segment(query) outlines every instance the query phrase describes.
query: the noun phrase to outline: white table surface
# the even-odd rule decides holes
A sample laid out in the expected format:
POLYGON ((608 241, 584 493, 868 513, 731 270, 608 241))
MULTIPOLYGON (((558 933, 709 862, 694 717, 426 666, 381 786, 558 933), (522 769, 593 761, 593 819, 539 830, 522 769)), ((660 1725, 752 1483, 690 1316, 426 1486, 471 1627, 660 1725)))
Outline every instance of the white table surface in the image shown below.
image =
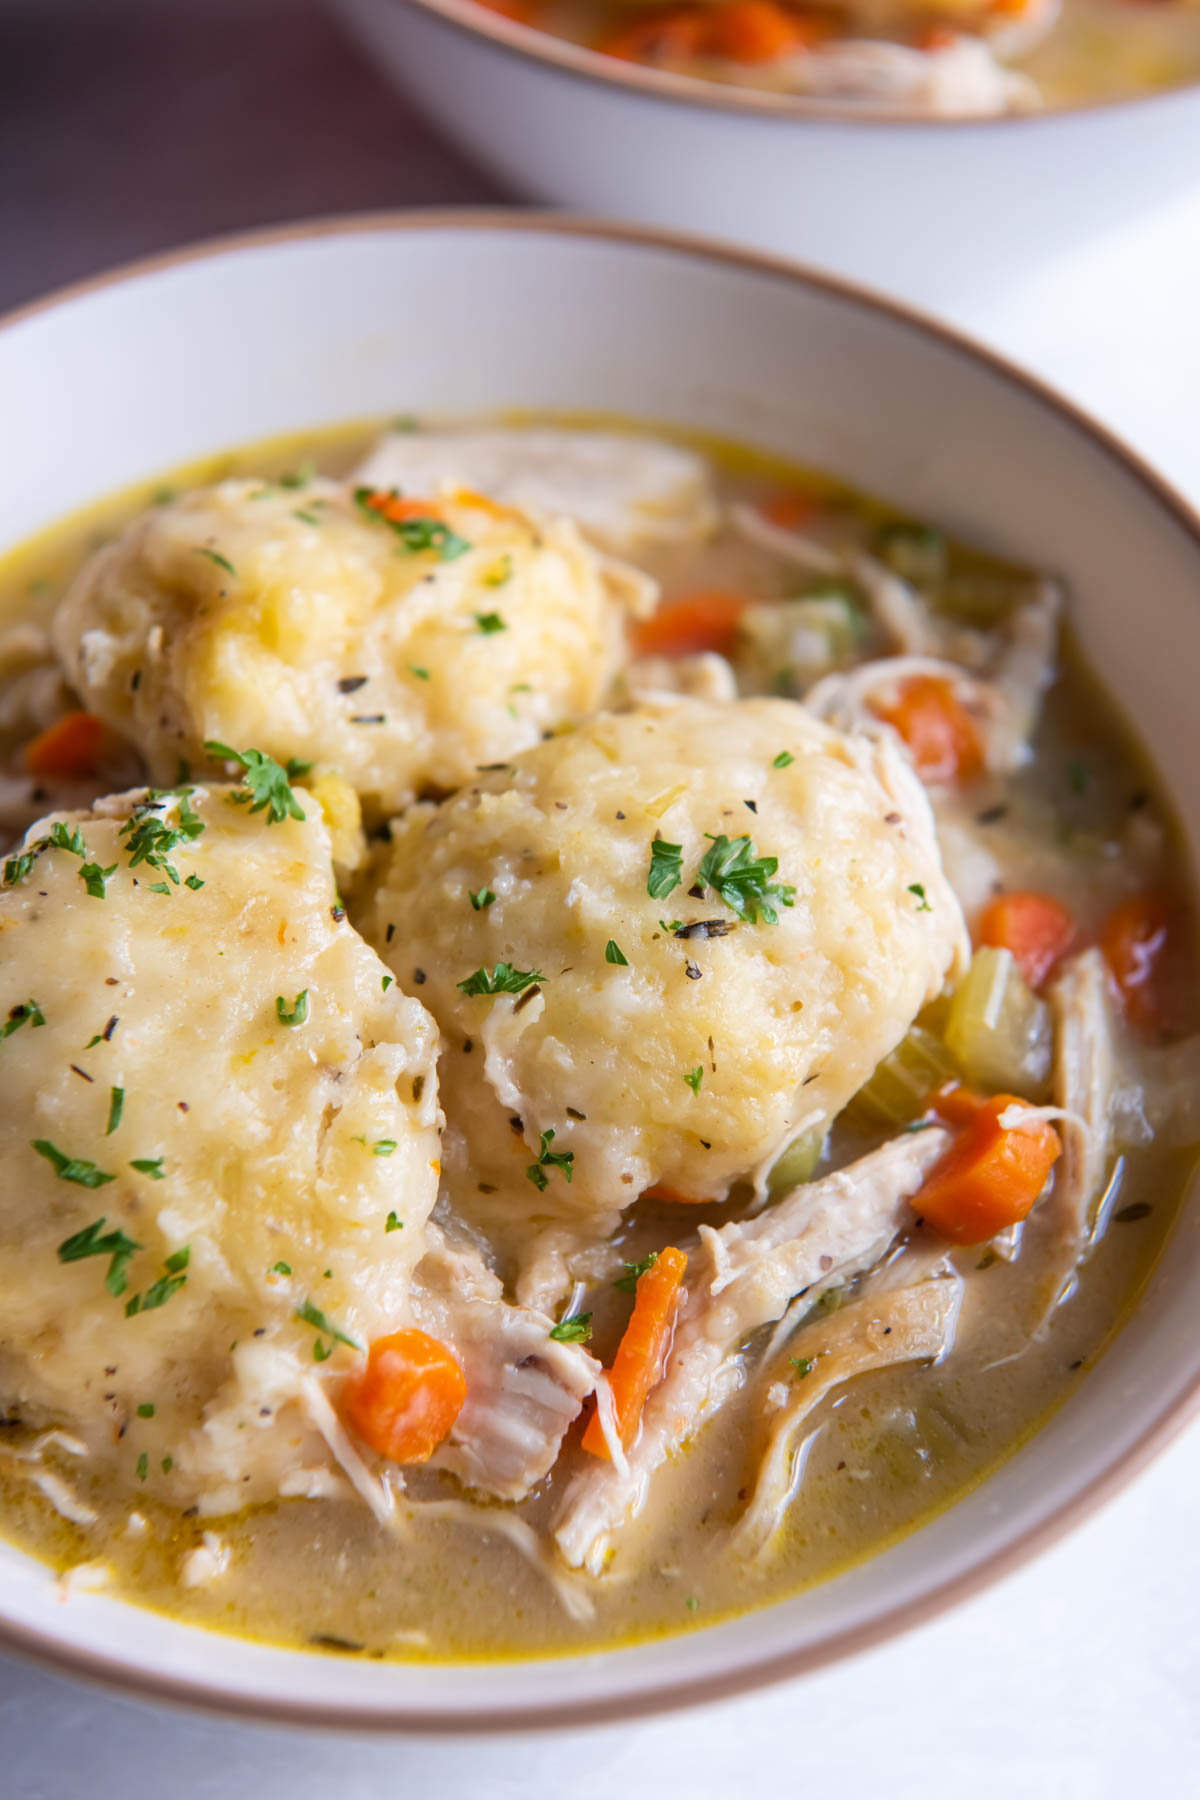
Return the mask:
MULTIPOLYGON (((1116 1502, 1035 1564, 935 1623, 852 1662, 752 1699, 628 1728, 544 1739, 446 1743, 305 1736, 142 1706, 0 1657, 0 1797, 12 1800, 118 1800, 150 1792, 167 1800, 373 1800, 396 1796, 483 1800, 551 1793, 579 1800, 814 1794, 911 1800, 1089 1800, 1200 1792, 1200 1530, 1200 1426, 1194 1426, 1116 1502)), ((134 255, 222 230, 358 207, 485 203, 506 197, 488 178, 441 144, 375 81, 313 0, 0 0, 0 308, 134 255)), ((1058 264, 1020 273, 956 323, 1036 370, 1118 431, 1200 505, 1200 170, 1196 193, 1058 264)), ((936 307, 935 292, 909 296, 936 307)))

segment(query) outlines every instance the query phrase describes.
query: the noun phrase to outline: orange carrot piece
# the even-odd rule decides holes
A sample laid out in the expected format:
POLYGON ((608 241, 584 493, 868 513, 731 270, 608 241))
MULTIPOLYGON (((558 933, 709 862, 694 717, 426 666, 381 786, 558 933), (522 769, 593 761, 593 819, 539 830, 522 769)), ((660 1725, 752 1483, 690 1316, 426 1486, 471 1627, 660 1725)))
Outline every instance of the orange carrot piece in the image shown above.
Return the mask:
POLYGON ((771 0, 726 0, 725 4, 714 7, 703 47, 705 53, 745 64, 760 64, 777 60, 808 43, 811 36, 805 20, 771 0))
POLYGON ((1052 896, 1032 891, 1014 891, 998 895, 985 909, 979 921, 978 940, 980 945, 1006 948, 1010 950, 1026 982, 1035 990, 1041 986, 1074 939, 1075 929, 1071 913, 1052 896))
POLYGON ((388 490, 376 489, 365 500, 365 505, 391 523, 399 523, 415 518, 443 519, 438 504, 426 499, 408 498, 388 490))
POLYGON ((95 773, 111 740, 104 721, 89 712, 78 710, 66 714, 32 740, 26 747, 24 755, 27 768, 35 777, 84 778, 95 773))
POLYGON ((675 1204, 692 1205, 711 1203, 713 1197, 709 1196, 684 1194, 667 1186, 659 1184, 641 1192, 640 1198, 675 1204))
POLYGON ((819 503, 814 497, 799 490, 782 490, 762 503, 758 510, 768 522, 786 530, 794 530, 806 524, 819 509, 819 503))
MULTIPOLYGON (((677 1248, 669 1247, 660 1251, 655 1262, 637 1280, 634 1307, 608 1376, 614 1400, 618 1433, 623 1447, 628 1449, 636 1436, 646 1398, 661 1377, 672 1337, 682 1281, 687 1268, 687 1256, 677 1248)), ((610 1454, 598 1418, 594 1413, 581 1440, 585 1451, 606 1459, 610 1454)))
POLYGON ((966 783, 980 774, 983 766, 983 749, 977 725, 955 693, 951 682, 938 677, 918 675, 901 682, 895 702, 889 706, 876 702, 871 706, 876 715, 893 726, 908 746, 919 774, 923 780, 966 783))
POLYGON ((670 599, 634 629, 634 647, 638 654, 676 656, 711 651, 728 654, 735 642, 747 601, 741 595, 715 590, 696 592, 670 599))
POLYGON ((708 27, 706 8, 690 7, 656 14, 624 26, 597 41, 595 47, 600 53, 624 60, 655 65, 688 60, 700 54, 708 27))
POLYGON ((1162 962, 1169 938, 1169 912, 1161 896, 1148 892, 1120 903, 1105 923, 1101 934, 1100 947, 1120 991, 1127 1016, 1134 1024, 1149 1030, 1159 1022, 1164 1003, 1162 962))
POLYGON ((466 1398, 467 1384, 460 1364, 447 1345, 416 1328, 402 1330, 372 1342, 364 1367, 349 1379, 341 1397, 341 1411, 347 1423, 369 1447, 395 1463, 414 1464, 426 1462, 453 1425, 466 1398))
POLYGON ((955 1081, 945 1086, 932 1095, 928 1103, 929 1107, 940 1119, 953 1126, 962 1127, 972 1123, 979 1112, 988 1102, 987 1097, 955 1081))
POLYGON ((984 1242, 1002 1229, 1025 1218, 1038 1199, 1062 1147, 1057 1132, 1045 1121, 1005 1129, 998 1121, 1008 1107, 1028 1104, 1003 1093, 984 1102, 931 1172, 911 1203, 915 1212, 949 1241, 966 1245, 984 1242))

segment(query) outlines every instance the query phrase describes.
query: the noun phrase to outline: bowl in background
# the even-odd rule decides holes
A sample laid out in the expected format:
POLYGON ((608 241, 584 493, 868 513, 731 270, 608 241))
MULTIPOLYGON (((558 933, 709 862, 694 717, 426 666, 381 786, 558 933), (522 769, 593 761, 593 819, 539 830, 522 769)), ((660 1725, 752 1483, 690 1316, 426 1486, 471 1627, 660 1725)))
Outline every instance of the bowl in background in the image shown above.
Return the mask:
MULTIPOLYGON (((708 430, 830 471, 968 539, 1064 576, 1087 652, 1140 730, 1173 795, 1193 857, 1200 842, 1200 727, 1192 675, 1200 655, 1200 521, 1115 442, 1037 385, 956 336, 831 280, 752 256, 621 228, 520 215, 409 215, 295 227, 162 258, 28 307, 0 326, 0 381, 9 457, 0 486, 0 546, 16 541, 106 493, 236 443, 367 415, 592 409, 708 430)), ((343 1660, 205 1633, 96 1591, 59 1600, 53 1572, 0 1542, 0 1642, 142 1693, 302 1724, 455 1732, 601 1722, 735 1693, 811 1669, 908 1626, 988 1582, 1049 1542, 1115 1489, 1178 1427, 1200 1399, 1200 1191, 1193 1185, 1186 1211, 1115 1354, 1105 1355, 1049 1424, 976 1491, 873 1560, 775 1606, 680 1637, 598 1654, 486 1665, 343 1660)))
POLYGON ((901 118, 694 79, 615 60, 506 19, 471 0, 335 0, 339 11, 379 69, 447 134, 526 197, 638 222, 705 233, 807 261, 938 310, 955 310, 1090 237, 1100 235, 1200 184, 1200 86, 1076 110, 966 119, 901 118))

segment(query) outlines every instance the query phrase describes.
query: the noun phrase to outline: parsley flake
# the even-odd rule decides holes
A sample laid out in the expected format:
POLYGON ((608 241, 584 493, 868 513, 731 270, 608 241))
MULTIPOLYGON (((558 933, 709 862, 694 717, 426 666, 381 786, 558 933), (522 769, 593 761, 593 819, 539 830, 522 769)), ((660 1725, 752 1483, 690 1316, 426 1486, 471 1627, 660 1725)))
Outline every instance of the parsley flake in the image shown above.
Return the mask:
POLYGON ((485 613, 476 613, 474 617, 479 632, 484 635, 491 635, 508 629, 507 623, 501 614, 493 611, 485 613))
POLYGON ((397 1140, 383 1139, 377 1141, 372 1148, 373 1154, 378 1157, 391 1156, 398 1147, 397 1140))
POLYGON ((430 678, 430 672, 428 668, 410 664, 406 665, 409 672, 417 678, 423 681, 428 681, 430 678))
POLYGON ((500 994, 520 994, 527 988, 547 978, 539 971, 522 971, 503 961, 497 963, 490 974, 485 966, 478 969, 465 979, 455 985, 468 996, 488 996, 500 994))
MULTIPOLYGON (((190 844, 204 832, 205 826, 191 806, 190 791, 150 790, 146 800, 138 804, 120 830, 120 835, 126 838, 126 849, 131 870, 143 863, 167 876, 172 885, 179 886, 180 877, 168 853, 180 846, 190 844), (169 825, 163 815, 167 802, 176 797, 179 801, 177 822, 169 825)), ((152 884, 156 891, 163 891, 162 884, 152 884)))
POLYGON ((756 924, 759 915, 769 924, 778 924, 777 904, 790 908, 794 903, 795 887, 770 881, 778 869, 778 859, 770 856, 756 858, 750 837, 744 835, 732 840, 725 835, 706 834, 711 846, 702 859, 698 873, 699 882, 710 887, 740 919, 756 924))
POLYGON ((275 1002, 277 1017, 280 1023, 288 1027, 295 1027, 303 1024, 307 1019, 309 1010, 308 993, 307 988, 297 994, 289 1011, 284 995, 277 996, 275 1002))
POLYGON ((607 963, 622 966, 628 966, 628 959, 614 940, 610 939, 607 943, 605 951, 605 959, 607 963))
POLYGON ((148 1470, 148 1454, 144 1452, 139 1455, 137 1460, 136 1469, 137 1478, 142 1481, 147 1480, 148 1470))
POLYGON ((114 1085, 110 1090, 110 1104, 105 1135, 111 1135, 118 1127, 121 1121, 123 1110, 125 1095, 124 1089, 114 1085))
POLYGON ((116 872, 117 864, 104 868, 94 862, 85 862, 77 872, 89 896, 103 900, 106 898, 106 882, 116 872))
POLYGON ((682 846, 657 838, 651 844, 651 862, 647 882, 647 894, 656 899, 666 898, 682 881, 682 846))
POLYGON ((573 1343, 586 1343, 592 1336, 592 1314, 588 1312, 579 1314, 563 1319, 552 1327, 547 1335, 556 1342, 573 1343))
POLYGON ((799 1378, 804 1378, 811 1372, 814 1366, 814 1359, 807 1357, 789 1358, 790 1365, 797 1370, 799 1378))
POLYGON ((161 1156, 154 1158, 141 1158, 131 1160, 129 1166, 139 1172, 156 1181, 165 1179, 164 1160, 161 1156))
POLYGON ((471 543, 454 531, 444 520, 431 515, 414 515, 397 518, 389 516, 389 503, 400 498, 397 493, 361 486, 354 490, 353 500, 366 517, 389 528, 400 540, 403 550, 409 553, 436 551, 440 561, 453 561, 471 549, 471 543))
POLYGON ((239 764, 244 774, 245 786, 229 796, 236 804, 248 804, 251 814, 267 810, 267 824, 280 823, 289 818, 303 821, 306 817, 289 784, 311 769, 311 763, 291 758, 285 768, 267 754, 253 748, 240 752, 215 740, 205 740, 205 751, 214 759, 239 764))
POLYGON ((230 575, 236 578, 237 572, 231 561, 219 552, 207 547, 195 546, 197 553, 203 556, 230 575))
POLYGON ((703 1065, 698 1065, 685 1074, 683 1078, 694 1094, 698 1096, 703 1078, 703 1065))
POLYGON ((185 878, 184 885, 193 891, 197 891, 202 888, 205 884, 204 880, 194 873, 185 878))
POLYGON ((403 1229, 403 1221, 401 1221, 393 1209, 388 1215, 385 1224, 385 1234, 403 1229))
POLYGON ((24 1025, 28 1023, 35 1028, 45 1025, 45 1018, 36 1000, 30 999, 12 1007, 4 1024, 0 1028, 0 1042, 11 1036, 24 1025))
POLYGON ((78 1261, 97 1255, 110 1257, 109 1266, 105 1276, 105 1286, 115 1298, 123 1293, 127 1285, 127 1264, 142 1246, 118 1229, 104 1233, 105 1217, 101 1216, 90 1225, 64 1240, 57 1248, 57 1259, 63 1263, 78 1261))
POLYGON ((68 852, 81 858, 87 858, 87 847, 79 827, 69 830, 63 822, 57 820, 52 826, 49 838, 50 845, 68 852))
POLYGON ((560 1168, 568 1183, 572 1182, 574 1157, 573 1151, 553 1152, 548 1148, 557 1134, 551 1129, 540 1133, 540 1147, 536 1161, 528 1166, 526 1172, 527 1177, 541 1193, 550 1185, 545 1170, 549 1168, 560 1168))
POLYGON ((795 762, 795 758, 793 754, 785 750, 779 753, 773 760, 772 764, 772 768, 780 770, 789 766, 795 762))
POLYGON ((395 980, 391 975, 384 975, 381 979, 381 988, 382 992, 386 993, 395 980))
MULTIPOLYGON (((334 1342, 340 1342, 355 1350, 361 1350, 362 1346, 357 1340, 330 1322, 322 1310, 307 1299, 296 1310, 293 1316, 312 1327, 316 1331, 334 1342)), ((332 1343, 327 1347, 318 1340, 314 1345, 314 1360, 325 1361, 332 1353, 332 1343)))
POLYGON ((60 1179, 91 1189, 95 1189, 116 1179, 115 1175, 101 1171, 93 1162, 69 1157, 48 1140, 32 1140, 32 1146, 39 1155, 52 1164, 60 1179))
POLYGON ((639 1261, 628 1262, 624 1264, 625 1274, 612 1282, 614 1289, 631 1294, 636 1293, 638 1279, 655 1265, 659 1257, 659 1251, 653 1251, 639 1261))
POLYGON ((290 1276, 293 1272, 291 1266, 283 1260, 278 1260, 272 1267, 270 1272, 286 1276, 290 1276))
POLYGON ((933 910, 928 901, 924 885, 919 883, 909 884, 907 891, 917 897, 920 903, 916 909, 917 912, 929 912, 933 910))
POLYGON ((482 577, 483 585, 492 588, 503 586, 511 579, 513 571, 513 565, 511 553, 505 552, 501 556, 482 577))
POLYGON ((496 899, 496 894, 489 888, 485 887, 476 892, 468 889, 468 895, 472 909, 478 912, 484 910, 493 904, 496 899))
POLYGON ((155 1417, 155 1407, 154 1403, 142 1403, 137 1406, 137 1416, 146 1419, 155 1417))
POLYGON ((184 1246, 164 1258, 163 1273, 144 1294, 134 1294, 125 1305, 125 1317, 131 1317, 144 1312, 159 1309, 186 1284, 187 1276, 185 1272, 190 1261, 190 1246, 184 1246))

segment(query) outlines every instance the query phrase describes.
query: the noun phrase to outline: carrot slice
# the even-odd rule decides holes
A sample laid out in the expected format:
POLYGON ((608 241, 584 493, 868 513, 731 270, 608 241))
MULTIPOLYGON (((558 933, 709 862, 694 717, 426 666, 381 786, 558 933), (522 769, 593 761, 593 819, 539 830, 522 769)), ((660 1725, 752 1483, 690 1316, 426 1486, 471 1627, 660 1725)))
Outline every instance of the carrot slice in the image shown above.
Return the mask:
MULTIPOLYGON (((634 1307, 609 1373, 619 1435, 623 1447, 628 1449, 636 1436, 646 1398, 661 1377, 670 1344, 687 1260, 685 1253, 671 1246, 660 1251, 654 1264, 638 1278, 634 1307)), ((610 1453, 597 1417, 594 1413, 582 1438, 583 1448, 598 1457, 608 1458, 610 1453)))
POLYGON ((594 47, 601 53, 624 60, 652 64, 661 64, 690 59, 701 53, 708 28, 705 8, 692 7, 655 14, 624 26, 598 41, 594 47))
POLYGON ((1041 986, 1074 939, 1075 929, 1071 914, 1061 903, 1049 895, 1032 891, 1016 891, 1001 894, 986 907, 979 921, 978 940, 981 945, 1006 948, 1010 950, 1026 982, 1035 989, 1041 986))
POLYGON ((372 1343, 363 1369, 348 1380, 340 1402, 345 1421, 370 1448, 397 1464, 425 1463, 453 1425, 466 1398, 467 1384, 460 1364, 447 1345, 416 1328, 399 1331, 372 1343))
POLYGON ((876 715, 894 727, 908 746, 919 774, 925 781, 968 782, 980 774, 983 766, 983 749, 977 725, 955 693, 949 680, 920 674, 901 682, 895 702, 889 706, 877 701, 871 705, 876 715))
POLYGON ((730 592, 715 590, 697 592, 670 599, 634 629, 634 647, 638 654, 675 656, 710 651, 728 654, 733 647, 747 602, 744 597, 730 592))
POLYGON ((26 747, 24 755, 26 766, 33 775, 45 777, 83 778, 95 773, 111 741, 108 729, 103 720, 89 712, 78 710, 66 714, 32 740, 26 747))
POLYGON ((1037 1201, 1062 1147, 1058 1134, 1045 1120, 1005 1129, 998 1120, 1010 1106, 1028 1105, 1014 1096, 1000 1094, 983 1102, 910 1202, 916 1213, 951 1242, 968 1245, 986 1241, 1000 1230, 1025 1218, 1037 1201))
POLYGON ((1165 901, 1158 895, 1148 892, 1118 904, 1101 932, 1100 947, 1120 991, 1127 1016, 1136 1025, 1149 1030, 1159 1023, 1164 1003, 1162 960, 1168 944, 1169 914, 1165 901))
POLYGON ((385 489, 375 489, 364 501, 365 506, 393 524, 416 518, 427 518, 442 521, 442 514, 437 504, 427 499, 409 498, 385 489))
POLYGON ((810 32, 804 20, 771 0, 729 0, 713 9, 704 47, 706 53, 746 64, 764 63, 777 60, 809 42, 810 32))
POLYGON ((970 1124, 988 1101, 986 1096, 957 1082, 948 1084, 932 1095, 928 1103, 930 1109, 940 1118, 949 1124, 960 1127, 970 1124))
POLYGON ((799 490, 784 490, 768 498, 760 505, 759 511, 768 522, 786 530, 795 530, 807 523, 819 509, 819 504, 814 497, 799 490))
POLYGON ((675 1204, 692 1205, 712 1203, 712 1196, 684 1194, 665 1185, 656 1185, 643 1191, 639 1198, 675 1204))

